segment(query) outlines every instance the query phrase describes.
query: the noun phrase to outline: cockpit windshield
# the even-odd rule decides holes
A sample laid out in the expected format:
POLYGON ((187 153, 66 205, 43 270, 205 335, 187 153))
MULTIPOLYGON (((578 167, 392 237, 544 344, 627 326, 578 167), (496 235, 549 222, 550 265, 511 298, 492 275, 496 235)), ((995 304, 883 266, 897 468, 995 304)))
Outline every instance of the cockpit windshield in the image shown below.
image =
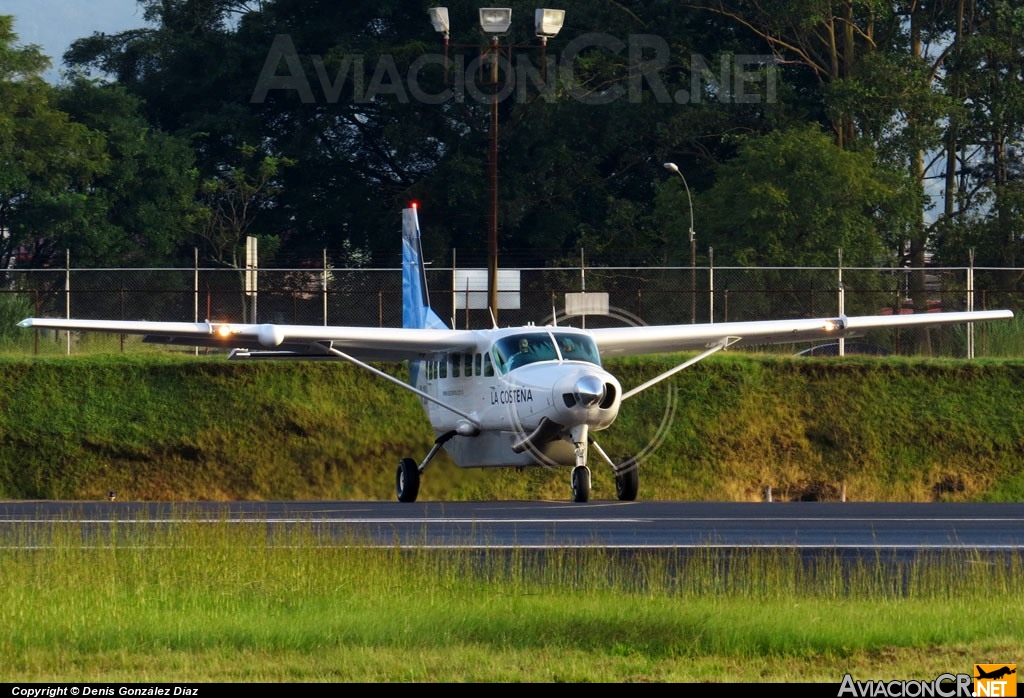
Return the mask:
POLYGON ((600 365, 600 356, 596 346, 591 338, 585 335, 556 332, 536 332, 526 332, 502 338, 495 342, 493 349, 494 360, 501 374, 528 364, 543 361, 583 361, 600 365))
POLYGON ((553 336, 558 345, 562 359, 568 361, 584 361, 601 366, 600 355, 596 345, 591 337, 584 335, 579 335, 555 332, 553 336))

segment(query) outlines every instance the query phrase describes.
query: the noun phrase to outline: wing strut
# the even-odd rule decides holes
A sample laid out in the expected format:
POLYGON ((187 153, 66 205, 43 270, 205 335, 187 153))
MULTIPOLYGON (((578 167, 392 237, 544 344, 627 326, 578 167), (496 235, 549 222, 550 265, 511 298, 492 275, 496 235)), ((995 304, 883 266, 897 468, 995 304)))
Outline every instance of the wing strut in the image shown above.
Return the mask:
POLYGON ((475 429, 481 429, 478 420, 467 413, 452 406, 407 383, 345 353, 331 346, 325 346, 326 350, 330 353, 365 369, 376 375, 394 383, 399 386, 416 394, 422 398, 438 405, 468 420, 475 429))
POLYGON ((739 341, 740 337, 732 336, 728 336, 721 339, 707 350, 696 356, 672 368, 636 387, 624 393, 621 398, 623 401, 644 390, 670 377, 680 371, 726 348, 736 342, 739 341))

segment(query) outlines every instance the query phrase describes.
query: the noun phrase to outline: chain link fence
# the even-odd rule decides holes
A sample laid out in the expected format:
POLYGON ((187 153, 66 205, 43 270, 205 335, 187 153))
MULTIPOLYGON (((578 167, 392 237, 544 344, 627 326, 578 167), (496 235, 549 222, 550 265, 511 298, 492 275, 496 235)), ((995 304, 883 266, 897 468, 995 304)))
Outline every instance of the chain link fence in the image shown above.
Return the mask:
MULTIPOLYGON (((893 269, 889 268, 583 267, 501 270, 510 281, 500 289, 497 318, 487 310, 486 271, 428 267, 427 279, 433 309, 455 327, 466 328, 550 323, 593 327, 632 324, 674 324, 816 317, 1021 307, 1017 285, 1024 271, 1017 269, 971 268, 893 269), (573 315, 571 300, 589 299, 590 315, 573 315)), ((4 325, 0 338, 18 338, 17 315, 130 320, 243 322, 401 327, 402 283, 401 269, 338 269, 316 268, 241 270, 211 269, 84 269, 8 270, 4 273, 4 325)), ((891 353, 948 356, 1005 355, 1016 347, 1017 320, 1006 323, 982 323, 977 328, 947 327, 930 330, 879 331, 864 339, 891 353)), ((23 342, 7 342, 8 350, 38 350, 23 342)))

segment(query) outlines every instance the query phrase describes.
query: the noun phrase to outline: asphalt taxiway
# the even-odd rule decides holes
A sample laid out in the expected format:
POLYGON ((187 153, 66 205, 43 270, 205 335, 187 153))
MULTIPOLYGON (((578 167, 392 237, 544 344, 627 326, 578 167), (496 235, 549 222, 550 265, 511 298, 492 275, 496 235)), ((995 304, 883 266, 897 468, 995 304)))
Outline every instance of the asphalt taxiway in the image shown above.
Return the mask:
POLYGON ((756 503, 591 501, 585 504, 555 501, 418 502, 412 503, 349 501, 232 502, 2 501, 0 505, 0 532, 7 546, 15 539, 31 544, 31 531, 44 525, 77 525, 101 538, 113 527, 159 526, 188 521, 203 524, 229 523, 240 526, 307 527, 316 531, 321 540, 358 545, 445 548, 609 548, 630 549, 731 548, 824 549, 881 551, 974 550, 1024 552, 1024 503, 942 503, 770 502, 756 503))

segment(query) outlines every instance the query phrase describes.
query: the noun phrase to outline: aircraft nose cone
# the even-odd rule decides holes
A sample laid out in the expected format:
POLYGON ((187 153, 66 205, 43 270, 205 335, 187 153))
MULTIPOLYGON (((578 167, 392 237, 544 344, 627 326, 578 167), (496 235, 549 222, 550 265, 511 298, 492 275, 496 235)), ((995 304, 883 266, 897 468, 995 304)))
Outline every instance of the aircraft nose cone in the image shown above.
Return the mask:
POLYGON ((578 398, 579 403, 585 406, 590 407, 599 403, 604 396, 604 383, 598 376, 588 375, 579 378, 576 382, 574 391, 578 398))

